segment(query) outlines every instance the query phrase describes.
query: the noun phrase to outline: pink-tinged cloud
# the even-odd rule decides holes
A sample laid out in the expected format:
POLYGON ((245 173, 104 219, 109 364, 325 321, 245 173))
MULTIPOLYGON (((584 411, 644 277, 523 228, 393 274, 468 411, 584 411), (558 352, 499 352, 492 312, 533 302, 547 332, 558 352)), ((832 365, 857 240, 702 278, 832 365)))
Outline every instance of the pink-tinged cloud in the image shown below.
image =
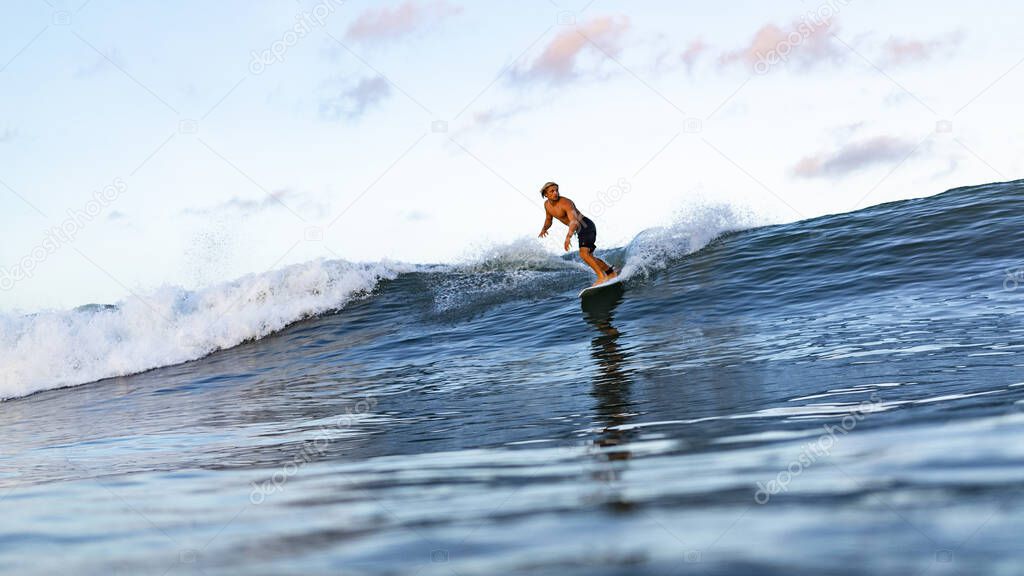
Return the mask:
POLYGON ((621 39, 630 26, 629 18, 622 16, 615 17, 600 17, 594 18, 581 25, 561 31, 545 48, 542 53, 525 68, 514 72, 514 79, 522 81, 545 81, 551 83, 560 83, 576 78, 582 74, 580 63, 581 57, 584 53, 590 53, 603 60, 608 56, 617 57, 621 51, 621 39))
POLYGON ((361 42, 379 42, 393 40, 410 34, 418 30, 435 24, 446 18, 460 13, 463 8, 440 0, 428 3, 409 0, 393 8, 380 8, 363 11, 346 31, 346 39, 361 42))
POLYGON ((843 52, 832 42, 831 35, 838 28, 832 18, 819 20, 809 19, 795 22, 790 27, 781 28, 773 24, 766 25, 757 31, 748 45, 737 50, 720 54, 719 63, 723 67, 739 63, 748 67, 756 73, 765 73, 778 66, 795 63, 805 69, 821 63, 839 59, 843 52))
POLYGON ((914 40, 891 37, 883 47, 886 64, 897 65, 927 61, 942 53, 952 53, 959 45, 963 38, 963 32, 955 32, 944 37, 929 41, 914 40))
POLYGON ((697 40, 690 43, 686 50, 679 56, 687 68, 687 72, 692 74, 693 68, 698 60, 710 47, 701 40, 697 40))
POLYGON ((880 164, 889 164, 902 161, 916 149, 916 143, 887 136, 879 136, 871 139, 850 143, 835 151, 804 158, 793 167, 794 176, 806 178, 840 176, 880 164))

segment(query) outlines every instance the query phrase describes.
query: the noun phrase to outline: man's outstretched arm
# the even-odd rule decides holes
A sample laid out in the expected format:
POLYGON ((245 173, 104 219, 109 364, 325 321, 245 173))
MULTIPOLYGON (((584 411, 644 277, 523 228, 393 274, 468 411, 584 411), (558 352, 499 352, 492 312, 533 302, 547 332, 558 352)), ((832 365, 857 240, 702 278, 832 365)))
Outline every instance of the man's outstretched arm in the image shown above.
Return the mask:
POLYGON ((567 235, 565 239, 564 247, 567 252, 570 248, 572 237, 580 226, 579 214, 576 210, 574 204, 572 208, 569 212, 569 218, 570 218, 567 235))
POLYGON ((542 238, 547 236, 548 230, 552 225, 553 220, 552 215, 548 213, 541 231, 538 236, 542 238))

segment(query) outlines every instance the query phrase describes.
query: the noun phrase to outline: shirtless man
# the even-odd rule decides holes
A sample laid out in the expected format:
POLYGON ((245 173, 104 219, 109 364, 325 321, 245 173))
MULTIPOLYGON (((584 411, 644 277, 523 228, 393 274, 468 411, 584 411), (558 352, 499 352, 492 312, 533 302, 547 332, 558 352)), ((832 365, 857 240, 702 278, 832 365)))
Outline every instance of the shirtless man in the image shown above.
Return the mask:
POLYGON ((592 268, 597 275, 597 280, 591 285, 597 285, 618 276, 613 267, 592 254, 595 249, 596 231, 596 226, 591 220, 580 213, 573 202, 568 198, 560 196, 558 185, 553 182, 548 182, 541 188, 541 195, 547 199, 544 205, 546 216, 544 225, 539 235, 541 238, 546 237, 554 217, 569 227, 564 246, 565 251, 569 251, 572 236, 576 234, 578 238, 580 258, 592 268))

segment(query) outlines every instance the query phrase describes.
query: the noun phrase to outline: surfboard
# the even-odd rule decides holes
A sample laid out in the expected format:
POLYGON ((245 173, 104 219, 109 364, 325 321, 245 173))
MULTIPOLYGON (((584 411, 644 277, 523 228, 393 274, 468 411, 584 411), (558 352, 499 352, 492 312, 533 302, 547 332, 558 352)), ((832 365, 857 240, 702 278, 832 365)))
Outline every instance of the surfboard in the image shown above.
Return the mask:
POLYGON ((582 299, 583 298, 590 295, 602 292, 607 288, 621 284, 622 280, 622 276, 616 276, 616 277, 598 285, 585 288, 579 293, 578 297, 582 299))

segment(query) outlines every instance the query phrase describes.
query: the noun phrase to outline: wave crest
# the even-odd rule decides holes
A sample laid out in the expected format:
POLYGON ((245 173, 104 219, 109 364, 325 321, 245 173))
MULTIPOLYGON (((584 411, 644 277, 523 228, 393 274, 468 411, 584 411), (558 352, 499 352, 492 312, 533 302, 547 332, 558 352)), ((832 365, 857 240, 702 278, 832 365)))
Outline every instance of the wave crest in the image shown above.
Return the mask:
MULTIPOLYGON (((576 256, 553 254, 534 238, 525 237, 508 244, 485 247, 451 265, 418 266, 390 262, 357 264, 338 260, 315 260, 197 290, 168 286, 134 296, 114 305, 88 305, 65 311, 46 312, 30 315, 0 314, 0 400, 196 360, 211 353, 270 335, 297 321, 343 308, 347 303, 373 290, 381 280, 397 278, 401 273, 421 273, 434 299, 434 313, 457 319, 514 300, 541 298, 561 292, 573 292, 592 273, 576 256)), ((674 225, 641 233, 625 248, 608 249, 609 262, 625 262, 622 271, 625 278, 650 274, 697 250, 725 232, 749 227, 752 217, 726 205, 699 205, 678 212, 674 225)))
POLYGON ((645 278, 656 272, 667 268, 673 263, 703 248, 721 235, 766 224, 750 212, 728 204, 696 203, 676 211, 673 223, 669 226, 645 230, 636 236, 625 249, 625 259, 621 274, 624 279, 645 278))
POLYGON ((231 282, 194 291, 168 286, 126 299, 115 306, 88 305, 68 311, 45 312, 26 316, 0 315, 0 400, 20 396, 47 389, 58 388, 190 361, 249 340, 261 338, 304 318, 340 309, 355 298, 372 290, 381 279, 393 279, 400 273, 414 270, 412 266, 393 263, 358 264, 321 259, 260 274, 251 274, 231 282))

